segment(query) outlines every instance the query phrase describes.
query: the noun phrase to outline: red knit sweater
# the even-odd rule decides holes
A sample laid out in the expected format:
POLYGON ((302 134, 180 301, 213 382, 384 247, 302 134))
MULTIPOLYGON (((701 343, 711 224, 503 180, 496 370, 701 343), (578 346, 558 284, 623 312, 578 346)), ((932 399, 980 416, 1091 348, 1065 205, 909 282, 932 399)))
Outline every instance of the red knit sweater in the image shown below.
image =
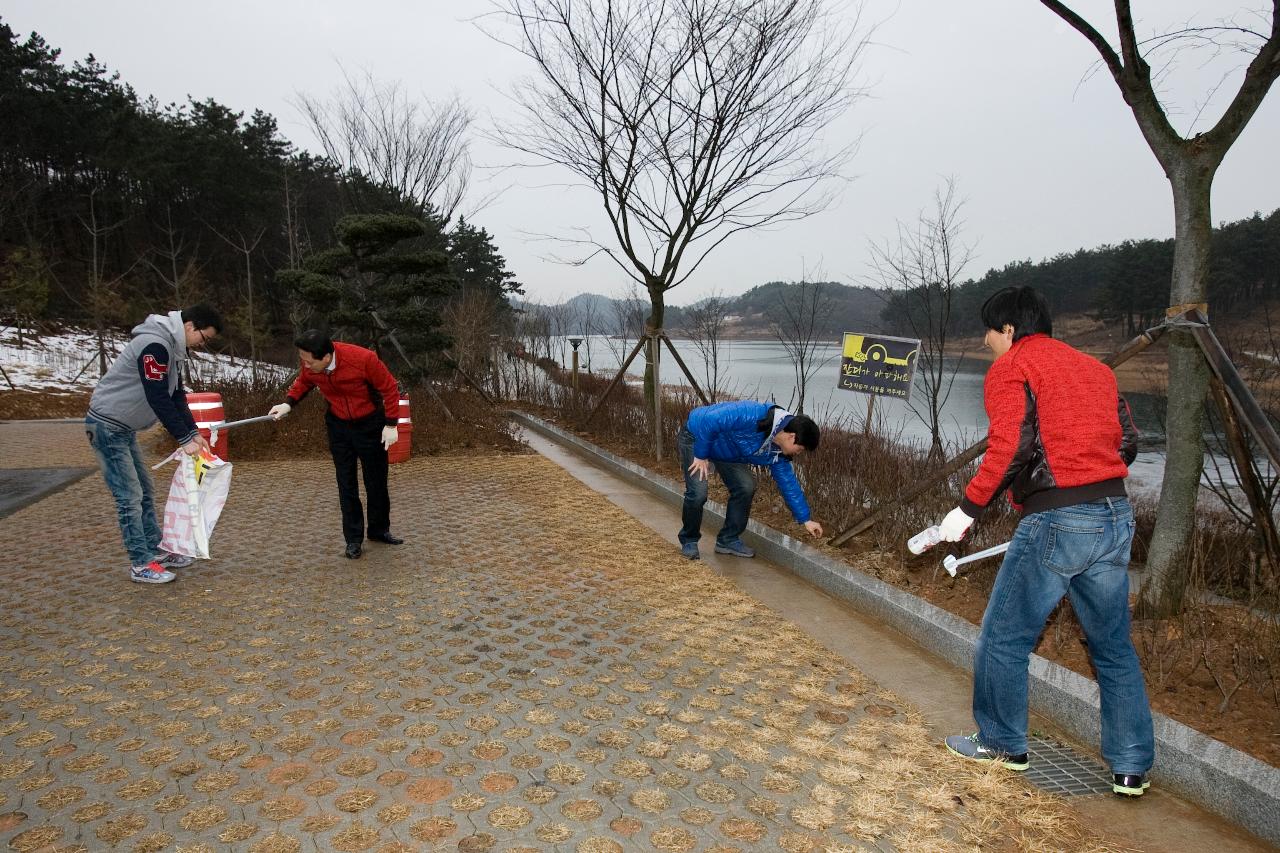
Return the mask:
POLYGON ((346 421, 358 420, 373 414, 376 410, 371 390, 376 390, 380 397, 387 424, 397 424, 399 414, 399 391, 394 377, 373 351, 352 344, 335 342, 335 364, 332 372, 313 373, 304 366, 287 393, 287 402, 294 406, 313 388, 317 388, 327 401, 332 415, 346 421))
POLYGON ((1137 435, 1111 370, 1100 362, 1049 336, 1038 334, 1021 339, 993 363, 984 381, 984 401, 989 420, 989 446, 977 474, 967 486, 961 508, 974 517, 1007 488, 1011 490, 1014 504, 1032 512, 1069 505, 1100 497, 1125 495, 1123 481, 1136 450, 1137 435))

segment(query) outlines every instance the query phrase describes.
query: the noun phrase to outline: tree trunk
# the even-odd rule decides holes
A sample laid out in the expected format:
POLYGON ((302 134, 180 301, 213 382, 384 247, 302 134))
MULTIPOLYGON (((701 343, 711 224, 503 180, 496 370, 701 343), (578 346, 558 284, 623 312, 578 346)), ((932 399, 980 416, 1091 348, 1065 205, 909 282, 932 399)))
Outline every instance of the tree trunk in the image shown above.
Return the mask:
POLYGON ((96 335, 98 347, 97 348, 97 356, 99 364, 100 376, 105 376, 107 372, 108 368, 106 357, 105 334, 105 326, 100 314, 95 320, 96 335))
MULTIPOLYGON (((1209 371, 1203 355, 1190 333, 1174 329, 1168 336, 1169 359, 1166 430, 1166 460, 1156 524, 1146 565, 1147 577, 1140 592, 1139 613, 1147 617, 1173 614, 1181 610, 1192 562, 1192 544, 1196 523, 1196 504, 1203 465, 1203 404, 1208 389, 1209 371)), ((1181 170, 1170 174, 1175 210, 1175 249, 1170 302, 1172 307, 1198 303, 1207 305, 1207 287, 1212 223, 1209 197, 1215 169, 1188 156, 1181 170)))
POLYGON ((258 354, 256 344, 256 316, 254 306, 254 295, 250 253, 246 250, 246 278, 248 294, 248 317, 251 365, 251 380, 254 387, 258 388, 258 354))
MULTIPOLYGON (((657 280, 650 280, 647 284, 647 290, 649 294, 651 303, 651 312, 645 323, 645 332, 660 332, 663 328, 665 309, 665 288, 662 282, 657 280)), ((655 391, 654 384, 653 366, 650 350, 646 347, 645 351, 646 365, 644 377, 644 390, 646 403, 649 410, 653 411, 654 396, 655 391)))

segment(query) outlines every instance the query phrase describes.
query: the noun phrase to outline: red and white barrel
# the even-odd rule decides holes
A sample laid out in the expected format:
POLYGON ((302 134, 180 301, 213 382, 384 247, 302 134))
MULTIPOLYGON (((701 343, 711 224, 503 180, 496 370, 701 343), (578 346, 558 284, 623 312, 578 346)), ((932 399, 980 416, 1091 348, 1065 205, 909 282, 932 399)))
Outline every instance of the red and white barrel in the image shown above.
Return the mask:
MULTIPOLYGON (((212 425, 226 421, 220 393, 210 392, 190 392, 186 394, 187 403, 197 427, 206 440, 210 439, 212 425)), ((229 459, 227 431, 222 429, 218 434, 217 442, 211 444, 215 454, 224 461, 229 459)))
POLYGON ((410 457, 412 425, 410 415, 409 399, 402 396, 399 400, 399 417, 397 425, 398 436, 396 441, 390 448, 388 452, 388 462, 393 463, 405 462, 410 457))

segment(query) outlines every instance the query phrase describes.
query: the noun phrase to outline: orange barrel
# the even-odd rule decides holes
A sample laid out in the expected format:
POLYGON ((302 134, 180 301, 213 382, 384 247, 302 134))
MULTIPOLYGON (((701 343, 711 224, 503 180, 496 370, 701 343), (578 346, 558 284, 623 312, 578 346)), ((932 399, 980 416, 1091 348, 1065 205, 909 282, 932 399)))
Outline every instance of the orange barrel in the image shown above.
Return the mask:
MULTIPOLYGON (((220 394, 213 392, 193 392, 186 395, 187 403, 199 431, 207 441, 210 437, 212 425, 226 420, 220 394)), ((216 456, 224 460, 228 460, 228 431, 220 430, 216 444, 211 445, 216 456)))
POLYGON ((410 457, 412 425, 410 415, 409 399, 402 396, 399 400, 399 417, 397 426, 398 434, 397 440, 390 448, 388 452, 388 462, 393 463, 398 463, 406 461, 410 457))

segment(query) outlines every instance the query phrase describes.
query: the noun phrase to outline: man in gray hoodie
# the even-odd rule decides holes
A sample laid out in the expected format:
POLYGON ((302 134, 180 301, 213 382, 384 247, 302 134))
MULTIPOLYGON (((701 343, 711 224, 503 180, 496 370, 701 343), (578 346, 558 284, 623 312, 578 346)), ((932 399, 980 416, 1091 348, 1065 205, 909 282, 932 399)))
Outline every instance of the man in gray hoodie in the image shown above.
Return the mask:
POLYGON ((170 569, 189 565, 192 558, 159 552, 161 533, 155 510, 153 486, 137 440, 137 433, 160 421, 184 452, 194 456, 210 448, 195 426, 181 381, 182 366, 188 350, 205 346, 222 331, 223 320, 216 310, 202 304, 184 310, 152 315, 132 330, 132 337, 95 389, 85 421, 87 437, 96 455, 106 483, 115 500, 123 540, 130 559, 130 580, 143 583, 167 583, 176 577, 170 569))

